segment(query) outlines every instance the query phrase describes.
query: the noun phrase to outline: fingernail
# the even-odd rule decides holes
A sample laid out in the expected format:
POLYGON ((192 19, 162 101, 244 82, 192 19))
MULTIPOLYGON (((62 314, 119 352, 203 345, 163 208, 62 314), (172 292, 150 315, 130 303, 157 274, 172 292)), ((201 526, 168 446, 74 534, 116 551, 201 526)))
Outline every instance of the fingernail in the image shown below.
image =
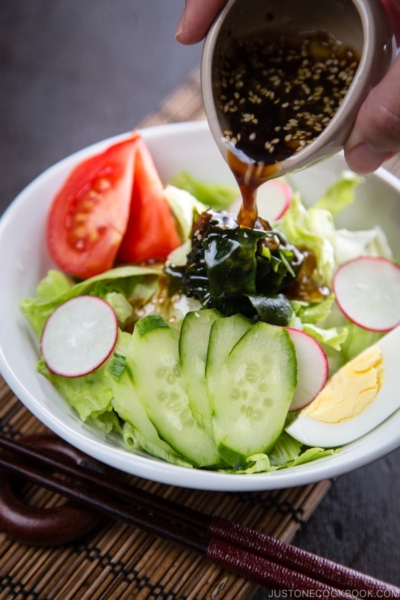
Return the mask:
POLYGON ((346 160, 350 168, 354 171, 363 174, 370 173, 378 169, 393 153, 378 149, 367 143, 361 143, 352 148, 351 150, 346 152, 346 160))
POLYGON ((175 37, 177 40, 179 36, 183 33, 184 29, 184 17, 185 13, 183 12, 178 23, 175 33, 175 37))

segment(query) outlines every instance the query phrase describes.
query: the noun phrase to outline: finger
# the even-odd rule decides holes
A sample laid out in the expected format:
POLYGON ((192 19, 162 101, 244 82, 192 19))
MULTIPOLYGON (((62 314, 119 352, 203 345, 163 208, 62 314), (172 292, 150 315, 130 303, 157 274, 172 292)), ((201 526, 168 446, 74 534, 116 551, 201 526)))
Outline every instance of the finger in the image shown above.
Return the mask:
POLYGON ((353 129, 345 144, 345 154, 349 167, 354 171, 360 173, 369 173, 374 171, 395 153, 400 152, 400 55, 396 60, 384 78, 370 93, 360 109, 353 129))
POLYGON ((400 4, 399 0, 382 0, 388 14, 395 34, 398 42, 400 42, 400 4))
POLYGON ((193 44, 202 40, 205 36, 211 24, 217 15, 221 7, 225 4, 226 0, 186 0, 185 8, 178 24, 175 36, 177 40, 183 44, 193 44))

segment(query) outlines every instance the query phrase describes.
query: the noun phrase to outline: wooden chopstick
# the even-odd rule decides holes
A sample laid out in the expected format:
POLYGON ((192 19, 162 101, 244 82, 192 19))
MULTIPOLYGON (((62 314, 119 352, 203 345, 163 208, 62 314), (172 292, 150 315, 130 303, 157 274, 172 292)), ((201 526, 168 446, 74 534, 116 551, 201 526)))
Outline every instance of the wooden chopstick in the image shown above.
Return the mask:
POLYGON ((58 455, 54 457, 28 445, 0 436, 0 447, 39 465, 44 465, 70 476, 82 484, 91 485, 90 489, 79 487, 16 462, 7 455, 0 456, 0 466, 35 483, 87 505, 108 515, 157 535, 176 542, 207 557, 211 561, 263 585, 279 589, 334 591, 335 597, 348 597, 343 590, 357 591, 361 590, 387 597, 400 597, 400 589, 284 543, 263 534, 224 519, 212 517, 127 484, 106 480, 91 469, 73 466, 58 455), (131 504, 136 503, 140 510, 131 504))

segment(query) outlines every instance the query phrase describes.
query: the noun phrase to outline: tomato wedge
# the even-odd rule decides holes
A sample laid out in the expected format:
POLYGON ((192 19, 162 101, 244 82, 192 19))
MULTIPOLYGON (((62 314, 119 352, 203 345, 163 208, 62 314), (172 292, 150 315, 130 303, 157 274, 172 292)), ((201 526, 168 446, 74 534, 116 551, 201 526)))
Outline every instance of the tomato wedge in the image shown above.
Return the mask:
POLYGON ((139 263, 154 260, 164 261, 170 252, 181 244, 175 222, 163 193, 163 186, 155 166, 150 152, 143 139, 137 138, 133 190, 128 225, 118 253, 118 260, 122 262, 130 262, 139 263))
POLYGON ((107 270, 112 267, 128 223, 132 192, 135 154, 139 136, 135 131, 131 138, 112 146, 102 153, 86 160, 75 168, 54 200, 48 216, 46 233, 48 249, 53 260, 60 269, 83 279, 91 277, 107 270))

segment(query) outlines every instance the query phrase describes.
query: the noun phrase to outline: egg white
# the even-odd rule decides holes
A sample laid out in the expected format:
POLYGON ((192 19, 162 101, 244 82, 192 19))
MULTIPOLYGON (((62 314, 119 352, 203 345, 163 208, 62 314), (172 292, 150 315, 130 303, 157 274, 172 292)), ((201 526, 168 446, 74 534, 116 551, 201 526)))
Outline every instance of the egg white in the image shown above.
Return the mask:
POLYGON ((400 370, 398 358, 400 347, 400 327, 397 328, 380 340, 377 344, 382 352, 384 369, 382 386, 374 400, 358 415, 348 420, 332 424, 319 421, 309 416, 305 410, 301 411, 295 421, 285 429, 294 438, 308 446, 327 448, 342 446, 358 439, 372 430, 400 408, 400 370))

